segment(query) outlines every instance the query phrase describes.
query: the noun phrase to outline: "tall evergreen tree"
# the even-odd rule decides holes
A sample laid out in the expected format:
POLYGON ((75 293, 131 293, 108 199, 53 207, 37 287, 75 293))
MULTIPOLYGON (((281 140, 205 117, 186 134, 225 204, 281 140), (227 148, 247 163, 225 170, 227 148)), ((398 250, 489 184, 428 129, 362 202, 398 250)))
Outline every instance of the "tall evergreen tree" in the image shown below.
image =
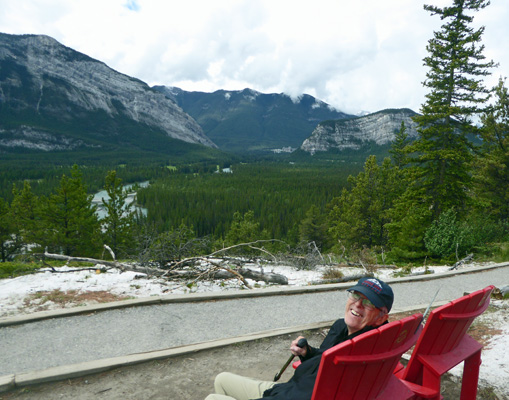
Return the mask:
POLYGON ((471 184, 471 173, 469 169, 472 159, 471 146, 467 135, 476 132, 471 120, 483 111, 483 105, 489 97, 489 90, 484 87, 482 80, 495 65, 492 61, 486 61, 483 54, 484 46, 480 44, 484 27, 477 29, 472 28, 473 17, 468 12, 476 12, 488 6, 489 0, 453 0, 453 6, 441 8, 428 5, 423 7, 433 15, 438 15, 444 22, 441 28, 428 43, 427 50, 429 54, 424 60, 424 64, 429 68, 424 84, 430 91, 421 110, 421 115, 413 118, 418 124, 419 137, 410 147, 412 154, 411 160, 417 167, 414 172, 415 193, 419 200, 431 207, 433 219, 449 208, 454 207, 460 212, 464 209, 471 184))
MULTIPOLYGON (((234 213, 233 220, 227 233, 224 241, 227 246, 237 245, 237 244, 253 242, 259 240, 264 240, 269 239, 268 233, 260 228, 260 223, 255 220, 254 216, 254 212, 251 210, 242 215, 239 211, 234 213)), ((238 249, 237 253, 250 254, 255 252, 249 249, 238 249)))
POLYGON ((87 194, 86 188, 82 180, 82 174, 78 167, 74 164, 70 177, 63 175, 56 193, 45 199, 42 203, 42 216, 46 234, 42 244, 49 249, 71 256, 94 256, 100 247, 100 226, 95 207, 92 203, 93 196, 87 194))
POLYGON ((105 217, 101 221, 104 232, 105 239, 105 243, 108 244, 116 255, 121 251, 126 251, 132 246, 133 242, 134 229, 136 212, 133 208, 133 202, 126 201, 129 194, 127 190, 123 187, 121 179, 117 177, 116 171, 109 171, 105 179, 105 188, 108 198, 101 200, 107 212, 105 217))
POLYGON ((9 204, 2 198, 0 198, 0 261, 3 262, 7 261, 10 256, 15 252, 16 248, 16 242, 12 222, 9 213, 9 204))
POLYGON ((483 142, 479 156, 476 162, 476 185, 478 197, 482 200, 483 212, 485 213, 487 209, 491 215, 498 220, 509 222, 509 96, 508 91, 504 84, 504 80, 500 79, 495 91, 496 97, 496 104, 482 117, 483 127, 481 131, 483 142))
POLYGON ((421 109, 421 115, 413 118, 418 124, 418 138, 407 148, 410 167, 406 171, 406 191, 395 203, 390 213, 392 221, 388 226, 391 246, 398 257, 419 258, 425 254, 424 237, 426 230, 441 213, 454 207, 460 217, 465 213, 472 187, 471 162, 473 158, 472 145, 467 136, 478 133, 472 119, 482 114, 491 91, 484 87, 482 80, 495 65, 493 61, 485 61, 481 40, 484 28, 472 29, 473 16, 468 14, 482 10, 489 5, 489 0, 453 0, 452 6, 441 8, 428 5, 423 7, 433 15, 438 15, 444 22, 440 29, 427 44, 428 56, 424 58, 424 63, 429 69, 423 84, 430 90, 421 109))
POLYGON ((301 222, 299 226, 300 240, 303 244, 314 242, 319 249, 323 250, 327 248, 328 244, 328 240, 327 225, 317 206, 312 205, 306 213, 305 218, 301 222))
POLYGON ((24 181, 22 190, 20 190, 13 185, 13 199, 10 208, 10 216, 12 224, 12 228, 16 239, 20 244, 25 245, 38 243, 38 238, 42 237, 40 230, 41 229, 39 207, 40 209, 40 200, 32 191, 30 183, 28 181, 24 181))
POLYGON ((407 160, 406 149, 410 142, 406 131, 406 127, 404 122, 402 120, 400 130, 396 133, 395 138, 391 145, 391 149, 389 151, 392 157, 393 164, 398 167, 401 168, 407 165, 407 160))
POLYGON ((386 224, 390 221, 387 212, 392 206, 395 199, 401 194, 399 180, 399 169, 393 166, 389 158, 385 159, 380 167, 375 156, 370 156, 366 161, 364 168, 356 177, 350 176, 348 181, 352 186, 351 190, 344 190, 339 198, 334 199, 329 206, 331 210, 329 217, 330 232, 334 239, 343 241, 350 245, 357 246, 371 246, 387 244, 387 235, 386 224))

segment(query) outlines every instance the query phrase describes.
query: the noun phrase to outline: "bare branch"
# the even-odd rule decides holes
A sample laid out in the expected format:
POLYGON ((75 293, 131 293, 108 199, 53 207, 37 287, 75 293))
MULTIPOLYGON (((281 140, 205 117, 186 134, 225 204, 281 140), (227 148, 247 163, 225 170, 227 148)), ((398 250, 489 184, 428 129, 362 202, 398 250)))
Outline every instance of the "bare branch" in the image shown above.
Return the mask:
POLYGON ((272 242, 272 243, 277 242, 285 243, 286 244, 285 242, 277 239, 268 239, 264 240, 257 240, 252 242, 242 243, 223 248, 212 253, 208 256, 213 256, 220 253, 226 252, 233 249, 245 246, 249 247, 259 243, 263 243, 272 242))
POLYGON ((108 250, 113 260, 117 260, 116 259, 115 255, 113 251, 108 245, 105 244, 103 245, 106 250, 108 250))
POLYGON ((87 262, 95 264, 100 264, 115 268, 122 269, 120 270, 125 270, 130 268, 130 266, 126 264, 120 263, 116 261, 111 262, 103 260, 93 259, 94 258, 74 257, 46 252, 42 253, 34 254, 34 256, 52 259, 58 260, 62 260, 68 262, 87 262))

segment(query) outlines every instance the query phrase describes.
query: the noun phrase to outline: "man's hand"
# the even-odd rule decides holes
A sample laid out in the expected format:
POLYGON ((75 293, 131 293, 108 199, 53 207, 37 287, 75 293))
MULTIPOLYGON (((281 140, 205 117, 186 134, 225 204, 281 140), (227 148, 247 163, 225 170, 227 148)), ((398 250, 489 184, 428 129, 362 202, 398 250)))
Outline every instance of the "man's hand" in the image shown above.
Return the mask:
POLYGON ((290 348, 290 350, 293 355, 298 356, 305 357, 307 354, 308 349, 308 345, 307 340, 302 336, 300 336, 293 341, 292 342, 290 348))

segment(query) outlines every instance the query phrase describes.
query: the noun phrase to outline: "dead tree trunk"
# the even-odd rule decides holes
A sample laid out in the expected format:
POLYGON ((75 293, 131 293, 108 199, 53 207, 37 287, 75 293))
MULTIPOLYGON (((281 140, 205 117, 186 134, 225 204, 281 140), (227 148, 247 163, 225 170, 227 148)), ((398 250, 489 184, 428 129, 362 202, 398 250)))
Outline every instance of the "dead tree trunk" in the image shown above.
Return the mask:
MULTIPOLYGON (((288 278, 279 274, 260 272, 245 268, 231 268, 225 263, 215 260, 211 260, 205 257, 200 257, 183 260, 177 264, 182 266, 192 264, 199 260, 206 262, 209 266, 204 269, 197 268, 186 270, 173 269, 169 270, 165 270, 158 268, 146 267, 114 261, 109 261, 90 258, 76 257, 72 257, 58 254, 46 253, 42 254, 37 254, 36 256, 70 262, 87 262, 96 265, 103 265, 110 268, 117 268, 123 271, 129 271, 146 274, 146 275, 170 279, 172 278, 197 280, 205 278, 229 279, 236 278, 240 280, 246 287, 251 288, 245 279, 249 279, 284 285, 288 285, 288 278)), ((85 268, 78 268, 67 272, 82 270, 85 268)), ((52 269, 54 273, 57 270, 52 269)))

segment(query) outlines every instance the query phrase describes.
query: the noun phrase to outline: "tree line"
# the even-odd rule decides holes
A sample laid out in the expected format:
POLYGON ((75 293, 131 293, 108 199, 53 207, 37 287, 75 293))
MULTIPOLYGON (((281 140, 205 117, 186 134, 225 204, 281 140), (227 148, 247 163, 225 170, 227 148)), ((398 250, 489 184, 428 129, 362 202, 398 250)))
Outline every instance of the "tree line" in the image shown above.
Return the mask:
POLYGON ((360 171, 350 164, 254 163, 233 165, 233 174, 223 173, 221 168, 162 169, 152 177, 150 186, 137 191, 137 202, 147 209, 147 216, 140 215, 126 202, 127 194, 115 169, 107 173, 103 186, 111 197, 105 204, 107 217, 99 221, 78 167, 63 175, 51 194, 35 196, 28 181, 13 190, 10 202, 0 198, 0 238, 3 261, 23 248, 35 250, 49 249, 69 255, 91 256, 101 252, 103 243, 109 245, 117 254, 136 258, 143 263, 155 260, 160 263, 233 245, 261 239, 277 239, 270 250, 280 250, 283 241, 288 251, 306 252, 310 243, 319 251, 340 254, 368 251, 379 262, 423 259, 427 257, 454 259, 472 251, 485 251, 490 243, 507 242, 509 233, 509 100, 504 78, 492 89, 485 88, 482 80, 495 64, 484 59, 481 39, 484 28, 473 29, 471 12, 476 12, 490 4, 483 0, 455 1, 452 7, 424 6, 433 15, 437 15, 445 22, 427 45, 428 55, 423 61, 429 69, 424 85, 430 90, 419 114, 416 118, 419 136, 410 143, 403 123, 390 149, 390 156, 382 160, 370 155, 360 171), (480 146, 472 141, 473 136, 480 139, 480 146))
POLYGON ((97 206, 92 203, 93 195, 89 194, 83 180, 82 172, 76 164, 70 171, 69 175, 62 175, 58 186, 52 194, 39 196, 34 194, 29 181, 25 181, 22 187, 13 186, 13 197, 10 203, 0 197, 0 248, 2 261, 6 261, 17 255, 33 252, 49 251, 71 256, 80 255, 93 256, 99 254, 105 243, 116 251, 131 242, 137 214, 132 208, 133 204, 126 201, 128 194, 123 188, 121 179, 117 177, 116 171, 110 171, 105 178, 104 188, 110 198, 102 201, 107 213, 106 217, 100 220, 97 213, 97 206))

